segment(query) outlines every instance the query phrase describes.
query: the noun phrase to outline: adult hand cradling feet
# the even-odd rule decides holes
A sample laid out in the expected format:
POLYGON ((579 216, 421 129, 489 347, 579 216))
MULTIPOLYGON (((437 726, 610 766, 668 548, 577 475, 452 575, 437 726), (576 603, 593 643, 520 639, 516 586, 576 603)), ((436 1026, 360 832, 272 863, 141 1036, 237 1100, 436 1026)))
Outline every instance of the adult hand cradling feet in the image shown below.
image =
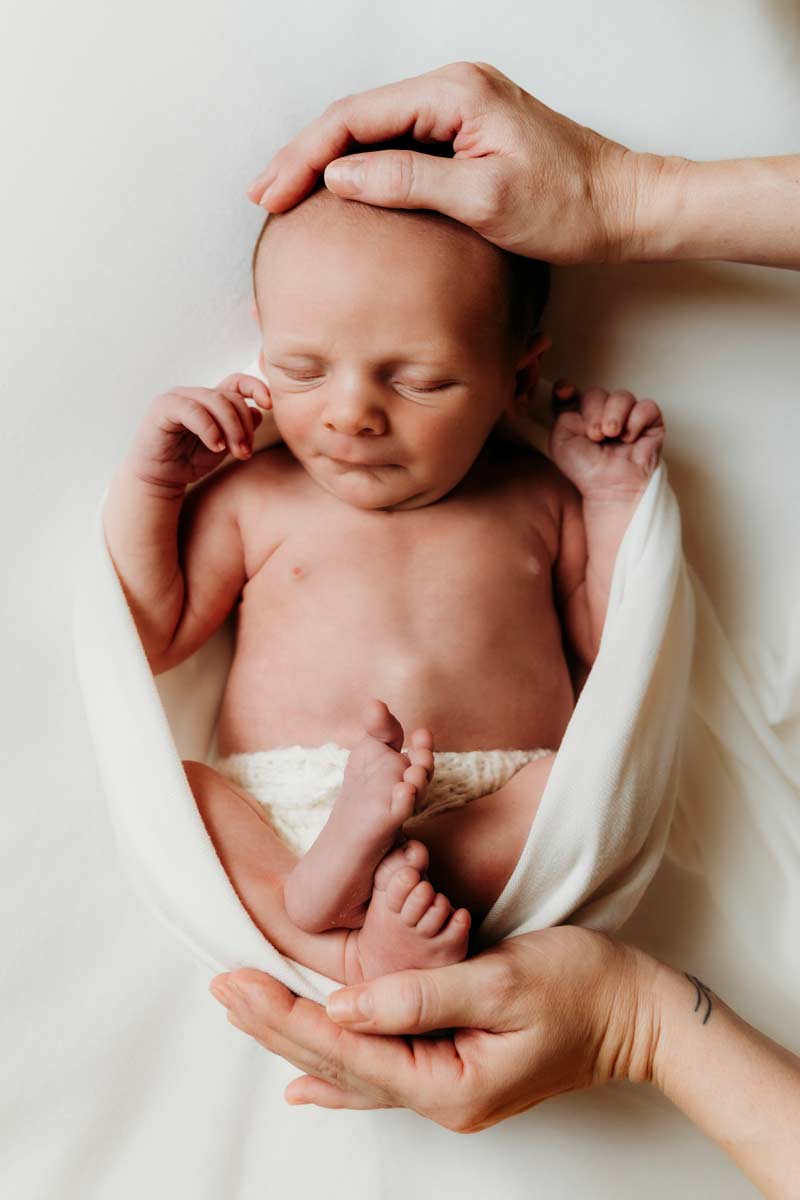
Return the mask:
POLYGON ((328 1016, 319 1006, 297 998, 271 978, 246 969, 217 979, 213 994, 230 1008, 230 1022, 308 1073, 288 1086, 285 1098, 291 1103, 312 1103, 327 1107, 372 1108, 406 1106, 452 1130, 475 1133, 559 1093, 601 1084, 613 1078, 650 1079, 654 1024, 645 983, 658 967, 645 956, 602 935, 574 927, 560 927, 508 939, 466 962, 429 971, 400 971, 366 985, 337 991, 328 1000, 328 1016), (454 1033, 433 1038, 373 1036, 422 1033, 456 1027, 454 1033), (373 1015, 363 1018, 359 1006, 367 1000, 373 1015))
POLYGON ((564 926, 509 938, 470 960, 431 970, 403 971, 331 993, 327 1013, 256 970, 240 970, 213 980, 212 992, 229 1010, 228 1021, 305 1072, 289 1084, 284 1095, 289 1103, 355 1109, 405 1106, 456 1132, 477 1132, 561 1093, 618 1080, 653 1083, 729 1155, 767 1196, 788 1200, 795 1195, 799 1168, 796 1131, 800 1122, 800 1060, 747 1025, 700 980, 659 963, 647 955, 590 930, 564 926), (433 1038, 412 1035, 451 1028, 454 1032, 433 1038))

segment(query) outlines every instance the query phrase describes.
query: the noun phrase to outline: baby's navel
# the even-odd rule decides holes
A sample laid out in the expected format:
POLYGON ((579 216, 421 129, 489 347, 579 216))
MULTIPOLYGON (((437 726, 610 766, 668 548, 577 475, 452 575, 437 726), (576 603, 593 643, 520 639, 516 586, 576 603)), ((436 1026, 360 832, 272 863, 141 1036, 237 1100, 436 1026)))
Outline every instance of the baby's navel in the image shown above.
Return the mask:
POLYGON ((296 564, 292 569, 292 575, 299 578, 303 576, 304 572, 302 567, 296 564))

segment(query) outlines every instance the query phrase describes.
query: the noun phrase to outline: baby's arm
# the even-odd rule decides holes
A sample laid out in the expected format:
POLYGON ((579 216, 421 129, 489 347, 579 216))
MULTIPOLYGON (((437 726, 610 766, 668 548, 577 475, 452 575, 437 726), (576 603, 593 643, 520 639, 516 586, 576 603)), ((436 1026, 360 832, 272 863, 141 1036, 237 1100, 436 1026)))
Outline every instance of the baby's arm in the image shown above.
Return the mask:
POLYGON ((565 631, 581 663, 590 669, 599 648, 617 554, 626 531, 659 458, 664 435, 663 421, 658 406, 651 400, 638 402, 630 392, 609 393, 595 387, 574 403, 570 411, 561 410, 551 436, 551 455, 564 476, 559 489, 561 528, 559 552, 554 567, 555 585, 565 631))
POLYGON ((576 696, 580 693, 597 655, 606 615, 612 577, 619 546, 638 502, 608 502, 608 508, 601 502, 581 500, 579 493, 565 480, 566 487, 562 499, 560 543, 553 576, 557 604, 565 637, 565 651, 576 696))
MULTIPOLYGON (((154 675, 161 673, 188 657, 214 632, 231 609, 245 581, 244 557, 238 521, 239 473, 227 469, 200 483, 186 495, 187 484, 204 476, 226 456, 226 443, 240 459, 249 458, 251 452, 238 449, 241 441, 251 446, 254 426, 242 398, 250 384, 225 382, 241 392, 201 389, 181 389, 158 398, 147 415, 135 441, 111 483, 103 517, 106 541, 154 675)), ((239 376, 232 379, 249 382, 250 377, 239 376)))
POLYGON ((595 500, 584 498, 571 485, 562 495, 561 535, 558 556, 554 565, 554 578, 562 621, 572 647, 582 664, 590 668, 596 657, 605 620, 612 577, 618 551, 625 532, 638 504, 639 498, 621 497, 617 500, 595 500))

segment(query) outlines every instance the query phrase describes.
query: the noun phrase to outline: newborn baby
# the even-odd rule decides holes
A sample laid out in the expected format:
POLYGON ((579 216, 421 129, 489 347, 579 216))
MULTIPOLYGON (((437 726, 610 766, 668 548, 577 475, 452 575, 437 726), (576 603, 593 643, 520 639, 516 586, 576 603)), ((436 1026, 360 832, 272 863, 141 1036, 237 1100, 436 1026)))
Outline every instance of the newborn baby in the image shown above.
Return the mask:
POLYGON ((589 390, 579 402, 558 407, 547 458, 507 436, 507 419, 524 414, 550 339, 536 329, 548 288, 545 265, 517 258, 441 214, 378 209, 341 199, 320 186, 294 210, 268 218, 253 257, 256 310, 264 342, 259 362, 267 382, 236 374, 215 388, 176 388, 155 400, 111 484, 103 516, 107 543, 154 675, 192 656, 237 605, 234 656, 219 714, 215 765, 185 761, 186 774, 217 853, 251 918, 280 951, 338 981, 352 984, 396 969, 453 963, 467 954, 471 922, 480 922, 501 892, 524 846, 580 686, 597 653, 617 549, 660 454, 664 431, 659 408, 624 391, 589 390), (252 454, 254 430, 268 411, 284 443, 252 454))

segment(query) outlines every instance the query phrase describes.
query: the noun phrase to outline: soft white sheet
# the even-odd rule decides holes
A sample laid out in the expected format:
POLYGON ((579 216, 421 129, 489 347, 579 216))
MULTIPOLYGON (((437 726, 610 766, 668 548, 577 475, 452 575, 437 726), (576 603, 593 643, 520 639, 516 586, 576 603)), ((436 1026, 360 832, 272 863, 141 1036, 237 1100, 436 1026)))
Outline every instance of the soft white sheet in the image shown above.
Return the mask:
MULTIPOLYGON (((96 0, 68 6, 33 0, 9 7, 0 49, 6 116, 2 315, 4 454, 0 483, 4 546, 3 633, 3 1020, 0 1031, 4 1086, 0 1152, 2 1191, 16 1200, 141 1200, 143 1194, 193 1200, 261 1200, 266 1194, 355 1200, 458 1197, 566 1200, 673 1200, 677 1196, 747 1200, 757 1193, 715 1148, 649 1089, 620 1087, 558 1099, 474 1138, 459 1138, 405 1112, 354 1113, 286 1109, 280 1088, 298 1072, 232 1030, 205 989, 209 968, 146 911, 122 875, 79 693, 69 628, 73 573, 104 485, 153 395, 174 384, 210 386, 253 354, 246 265, 260 218, 243 198, 244 186, 275 149, 337 96, 464 58, 490 61, 546 103, 637 149, 707 158, 796 152, 800 105, 800 8, 782 0, 709 0, 701 5, 643 5, 636 0, 529 5, 496 0, 489 20, 480 0, 383 6, 336 0, 327 5, 255 3, 175 0, 111 7, 96 0)), ((732 641, 744 677, 696 657, 692 685, 704 718, 684 745, 687 778, 675 827, 682 855, 706 875, 665 860, 623 934, 705 980, 767 1034, 800 1050, 792 924, 798 905, 793 768, 800 754, 797 615, 800 411, 797 396, 800 273, 703 263, 569 268, 557 271, 546 324, 556 339, 549 372, 657 398, 667 414, 669 481, 680 501, 686 552, 732 641), (741 709, 744 680, 763 716, 741 709)), ((717 643, 696 592, 698 646, 717 643)))
MULTIPOLYGON (((776 735, 762 708, 767 695, 773 725, 790 719, 794 668, 787 658, 760 700, 721 629, 703 588, 681 554, 679 512, 662 463, 639 506, 618 555, 600 654, 576 707, 520 864, 480 930, 485 942, 569 918, 599 928, 617 930, 634 909, 658 867, 668 836, 670 856, 624 933, 661 954, 672 941, 683 945, 687 967, 710 962, 718 971, 703 970, 719 992, 741 952, 748 965, 752 995, 762 1008, 791 1002, 792 981, 800 979, 800 948, 794 927, 800 906, 800 762, 776 735)), ((191 660, 153 681, 102 538, 100 502, 76 581, 76 651, 82 687, 117 839, 129 876, 157 917, 215 971, 245 964, 267 970, 301 995, 320 1000, 333 982, 279 955, 253 926, 217 860, 180 769, 180 757, 205 757, 213 741, 215 718, 233 643, 227 626, 191 660)), ((578 1134, 583 1146, 620 1104, 641 1114, 658 1110, 658 1137, 663 1139, 671 1119, 651 1095, 611 1096, 602 1107, 596 1098, 571 1098, 577 1109, 590 1104, 593 1124, 578 1134)), ((543 448, 545 433, 537 420, 519 423, 517 433, 543 448)), ((510 1127, 487 1136, 519 1153, 521 1136, 510 1127)), ((542 420, 549 389, 541 387, 534 416, 542 420)), ((268 421, 259 431, 259 447, 275 439, 268 421)), ((235 1095, 237 1069, 230 1063, 223 1073, 235 1095)), ((363 1196, 383 1184, 371 1172, 363 1196)), ((294 1116, 280 1112, 281 1137, 294 1116)), ((282 1068, 267 1074, 277 1090, 282 1068)), ((791 1045, 794 1031, 784 1026, 782 1037, 791 1045)))

